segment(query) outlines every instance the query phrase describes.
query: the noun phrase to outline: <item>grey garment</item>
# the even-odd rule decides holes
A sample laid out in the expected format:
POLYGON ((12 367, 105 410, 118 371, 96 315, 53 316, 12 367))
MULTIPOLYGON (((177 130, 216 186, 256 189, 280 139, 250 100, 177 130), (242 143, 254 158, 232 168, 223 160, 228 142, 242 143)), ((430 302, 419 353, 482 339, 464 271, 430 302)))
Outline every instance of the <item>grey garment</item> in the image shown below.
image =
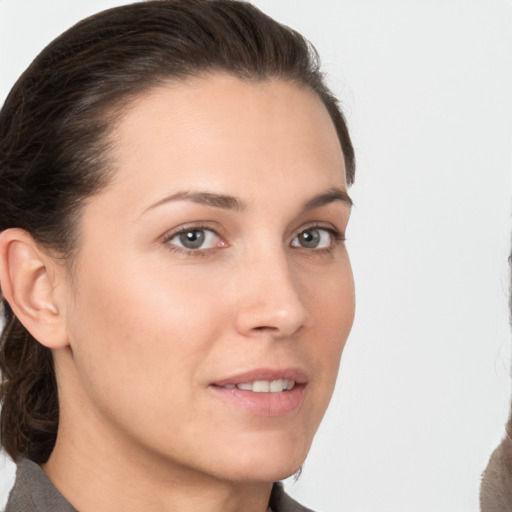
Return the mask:
MULTIPOLYGON (((54 486, 38 465, 28 459, 23 459, 18 463, 15 484, 10 493, 5 512, 77 512, 54 486)), ((269 504, 273 512, 314 512, 297 503, 285 493, 281 483, 276 483, 273 488, 269 504)))
POLYGON ((78 512, 68 502, 55 487, 38 465, 28 459, 23 459, 18 463, 15 483, 13 488, 10 493, 5 512, 78 512))
POLYGON ((313 512, 311 509, 304 507, 294 500, 284 492, 284 489, 282 483, 278 482, 274 484, 272 492, 269 503, 272 512, 313 512))

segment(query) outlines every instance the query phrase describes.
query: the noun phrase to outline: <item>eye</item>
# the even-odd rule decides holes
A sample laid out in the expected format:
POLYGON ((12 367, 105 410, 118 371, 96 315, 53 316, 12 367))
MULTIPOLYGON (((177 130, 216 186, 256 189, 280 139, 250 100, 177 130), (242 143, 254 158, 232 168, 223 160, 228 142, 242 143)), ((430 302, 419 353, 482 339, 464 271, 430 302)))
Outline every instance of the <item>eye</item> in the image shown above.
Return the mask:
POLYGON ((188 250, 200 250, 211 249, 216 247, 220 247, 224 245, 219 235, 210 229, 200 228, 187 228, 169 237, 166 241, 167 243, 176 247, 188 250))
POLYGON ((329 248, 333 243, 335 235, 331 230, 325 228, 313 227, 301 231, 293 240, 291 244, 294 247, 300 247, 308 249, 322 249, 329 248))

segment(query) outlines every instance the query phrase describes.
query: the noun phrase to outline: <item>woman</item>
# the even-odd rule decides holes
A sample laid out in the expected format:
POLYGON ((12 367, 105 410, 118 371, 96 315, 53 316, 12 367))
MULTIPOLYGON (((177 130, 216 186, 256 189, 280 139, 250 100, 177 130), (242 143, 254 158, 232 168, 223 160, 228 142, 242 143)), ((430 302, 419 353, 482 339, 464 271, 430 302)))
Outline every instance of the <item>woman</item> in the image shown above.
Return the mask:
POLYGON ((2 445, 18 465, 17 479, 6 510, 112 510, 289 511, 305 509, 286 496, 277 482, 300 469, 332 394, 341 353, 353 321, 354 295, 350 264, 343 240, 352 205, 346 189, 354 179, 354 154, 343 115, 323 81, 314 50, 299 34, 275 22, 247 3, 227 0, 167 0, 144 2, 105 11, 76 25, 45 49, 14 86, 0 114, 0 170, 1 196, 0 273, 5 319, 2 341, 2 445))

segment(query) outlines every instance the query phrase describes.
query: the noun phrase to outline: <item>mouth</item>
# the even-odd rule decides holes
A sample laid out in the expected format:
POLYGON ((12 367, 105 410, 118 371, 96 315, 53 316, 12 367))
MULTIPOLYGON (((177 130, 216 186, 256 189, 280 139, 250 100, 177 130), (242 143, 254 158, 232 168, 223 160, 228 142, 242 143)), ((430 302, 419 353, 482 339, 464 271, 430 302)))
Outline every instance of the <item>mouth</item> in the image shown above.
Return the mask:
POLYGON ((278 393, 286 391, 290 391, 295 388, 296 382, 293 380, 283 379, 271 380, 273 381, 263 380, 256 380, 251 382, 247 382, 235 384, 228 384, 222 387, 225 389, 234 389, 235 387, 241 390, 250 391, 257 393, 278 393))
POLYGON ((283 416, 296 412, 304 402, 308 380, 307 374, 303 370, 295 369, 285 370, 258 370, 249 372, 213 383, 209 387, 216 395, 237 408, 254 415, 261 416, 283 416))

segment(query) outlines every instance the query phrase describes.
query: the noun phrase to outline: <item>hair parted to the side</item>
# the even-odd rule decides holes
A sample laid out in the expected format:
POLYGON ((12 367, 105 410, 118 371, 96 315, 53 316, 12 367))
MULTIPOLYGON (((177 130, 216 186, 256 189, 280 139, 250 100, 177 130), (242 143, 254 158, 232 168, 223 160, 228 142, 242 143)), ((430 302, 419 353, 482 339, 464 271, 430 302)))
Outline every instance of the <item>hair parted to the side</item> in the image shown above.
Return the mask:
MULTIPOLYGON (((0 231, 14 227, 24 229, 42 246, 71 261, 79 243, 78 221, 84 200, 101 190, 109 181, 111 170, 109 155, 109 136, 127 103, 151 88, 166 82, 222 72, 247 80, 278 78, 312 89, 320 98, 331 116, 344 154, 348 185, 353 182, 355 169, 354 152, 344 118, 337 101, 325 84, 316 51, 300 34, 278 23, 247 2, 232 0, 150 0, 107 10, 81 21, 46 47, 14 85, 0 113, 0 231)), ((3 299, 4 326, 0 340, 0 366, 2 377, 0 389, 1 412, 0 433, 2 446, 15 461, 25 456, 39 464, 47 460, 55 443, 59 418, 58 394, 51 351, 37 342, 23 326, 3 299)))

